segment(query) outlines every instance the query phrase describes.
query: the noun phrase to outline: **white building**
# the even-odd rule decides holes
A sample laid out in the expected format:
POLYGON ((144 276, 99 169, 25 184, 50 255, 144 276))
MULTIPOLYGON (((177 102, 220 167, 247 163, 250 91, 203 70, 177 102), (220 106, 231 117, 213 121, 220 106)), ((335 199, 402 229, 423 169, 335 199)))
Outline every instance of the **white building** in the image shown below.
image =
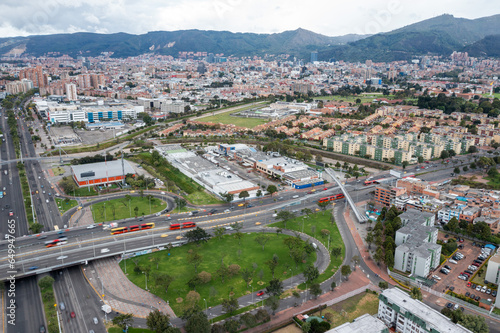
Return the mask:
POLYGON ((488 262, 485 278, 486 281, 499 285, 500 283, 500 251, 498 251, 492 256, 491 256, 488 262))
POLYGON ((368 314, 364 314, 350 322, 345 323, 339 326, 327 331, 326 333, 357 333, 361 332, 372 333, 389 333, 388 329, 384 322, 376 317, 368 314))
MULTIPOLYGON (((406 333, 473 333, 459 324, 455 324, 448 318, 420 301, 413 299, 405 292, 397 288, 391 288, 383 291, 379 296, 378 318, 391 328, 397 332, 406 333)), ((370 329, 364 332, 372 332, 370 329)))
POLYGON ((427 277, 431 269, 438 267, 440 263, 441 245, 436 244, 438 235, 438 231, 434 226, 435 218, 434 214, 422 212, 414 209, 408 209, 408 211, 400 215, 401 221, 403 226, 396 232, 395 242, 397 247, 395 251, 394 260, 394 268, 403 272, 409 272, 414 276, 427 277))
POLYGON ((54 124, 61 123, 79 122, 82 121, 86 122, 87 121, 86 117, 85 112, 76 105, 49 103, 45 111, 45 115, 50 123, 54 124))
POLYGON ((71 83, 67 83, 66 85, 65 83, 66 96, 69 101, 75 101, 78 99, 76 85, 71 83))

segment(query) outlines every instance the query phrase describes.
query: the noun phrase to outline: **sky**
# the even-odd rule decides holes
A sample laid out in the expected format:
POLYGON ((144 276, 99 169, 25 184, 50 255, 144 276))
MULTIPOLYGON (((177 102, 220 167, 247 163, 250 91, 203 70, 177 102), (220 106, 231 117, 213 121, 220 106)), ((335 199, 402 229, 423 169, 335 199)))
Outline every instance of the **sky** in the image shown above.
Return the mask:
POLYGON ((309 0, 130 0, 0 0, 0 37, 7 37, 45 34, 81 32, 112 33, 122 32, 138 34, 161 30, 168 31, 189 29, 212 30, 225 30, 235 32, 274 33, 301 28, 329 36, 336 36, 354 33, 359 34, 371 34, 388 31, 443 14, 448 14, 469 19, 500 14, 500 0, 421 0, 417 1, 401 0, 309 0))

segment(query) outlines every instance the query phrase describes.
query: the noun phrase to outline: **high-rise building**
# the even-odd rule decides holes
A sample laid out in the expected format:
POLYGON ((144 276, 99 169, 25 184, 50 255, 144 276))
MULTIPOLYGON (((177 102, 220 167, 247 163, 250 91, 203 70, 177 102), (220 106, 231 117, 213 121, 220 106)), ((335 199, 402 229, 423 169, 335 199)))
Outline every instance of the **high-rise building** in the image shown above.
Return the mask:
POLYGON ((19 74, 19 78, 20 80, 25 79, 31 80, 33 82, 33 86, 36 88, 43 88, 47 86, 48 82, 47 75, 43 74, 42 66, 37 66, 34 68, 27 68, 20 70, 19 74))
POLYGON ((313 63, 318 61, 318 53, 317 51, 313 51, 312 53, 311 51, 310 58, 310 62, 313 63))
POLYGON ((66 85, 65 83, 66 96, 69 101, 75 101, 79 98, 77 98, 77 94, 76 85, 72 83, 67 83, 66 85))

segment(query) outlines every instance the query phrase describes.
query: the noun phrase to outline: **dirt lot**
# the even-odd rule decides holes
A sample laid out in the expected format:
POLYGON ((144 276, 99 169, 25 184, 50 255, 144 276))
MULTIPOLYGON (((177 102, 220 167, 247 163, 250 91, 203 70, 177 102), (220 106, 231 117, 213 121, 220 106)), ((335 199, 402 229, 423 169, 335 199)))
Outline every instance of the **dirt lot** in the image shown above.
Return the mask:
MULTIPOLYGON (((458 252, 462 253, 465 257, 456 264, 453 264, 447 261, 442 265, 447 265, 451 267, 451 271, 447 276, 439 271, 442 266, 438 267, 433 274, 434 274, 442 278, 442 280, 436 283, 433 288, 440 292, 446 292, 447 286, 455 288, 454 293, 465 295, 466 291, 472 294, 478 295, 482 298, 487 298, 495 299, 490 295, 474 290, 466 285, 469 281, 458 279, 458 275, 469 268, 467 267, 472 264, 475 259, 481 254, 481 247, 473 246, 472 241, 466 240, 462 243, 458 243, 464 245, 464 249, 458 249, 458 252)), ((445 240, 444 234, 440 233, 438 239, 445 240)))

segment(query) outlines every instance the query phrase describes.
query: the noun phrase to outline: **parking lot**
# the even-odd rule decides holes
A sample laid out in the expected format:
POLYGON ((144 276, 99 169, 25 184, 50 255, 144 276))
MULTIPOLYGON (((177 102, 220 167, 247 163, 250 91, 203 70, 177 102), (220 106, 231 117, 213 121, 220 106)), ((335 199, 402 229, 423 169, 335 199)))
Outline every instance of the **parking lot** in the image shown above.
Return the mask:
MULTIPOLYGON (((441 266, 434 271, 431 275, 438 275, 442 280, 435 280, 438 282, 432 287, 440 292, 445 292, 449 289, 458 294, 466 295, 467 292, 476 296, 478 296, 482 299, 490 299, 494 300, 493 296, 480 291, 473 290, 470 286, 468 288, 468 281, 472 284, 471 279, 465 281, 458 278, 461 272, 465 271, 481 253, 481 247, 474 246, 472 241, 464 240, 464 243, 457 243, 463 245, 463 249, 458 249, 457 252, 462 253, 465 257, 461 260, 457 261, 457 264, 453 264, 448 260, 441 266), (452 269, 448 275, 440 272, 440 269, 445 265, 449 266, 452 269)), ((443 236, 444 234, 439 233, 439 239, 446 240, 443 236)), ((482 267, 485 266, 487 261, 485 260, 482 267)))

